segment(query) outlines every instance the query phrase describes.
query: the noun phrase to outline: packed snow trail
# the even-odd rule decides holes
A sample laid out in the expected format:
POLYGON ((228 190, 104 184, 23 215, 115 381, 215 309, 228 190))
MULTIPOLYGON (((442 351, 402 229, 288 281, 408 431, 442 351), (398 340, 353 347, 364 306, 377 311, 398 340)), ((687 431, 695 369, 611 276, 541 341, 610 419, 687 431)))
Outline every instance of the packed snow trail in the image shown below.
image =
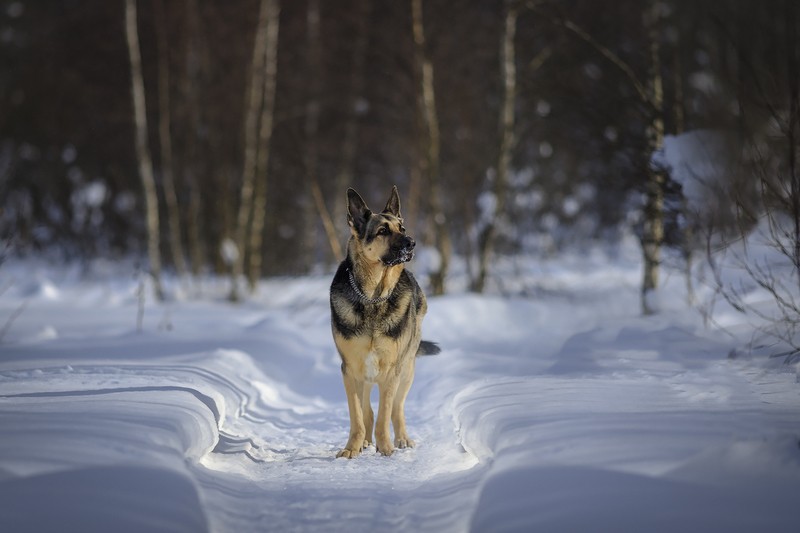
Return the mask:
POLYGON ((534 297, 527 298, 482 297, 466 294, 431 299, 423 334, 445 348, 439 356, 421 358, 407 404, 408 428, 418 447, 397 451, 389 459, 368 451, 355 460, 334 459, 347 437, 348 422, 337 356, 330 335, 326 277, 269 281, 255 300, 239 307, 221 301, 188 299, 146 308, 144 333, 133 331, 138 304, 131 282, 116 276, 88 282, 21 264, 10 270, 18 279, 0 301, 2 317, 28 301, 0 349, 0 531, 48 531, 67 523, 82 531, 367 531, 372 529, 438 531, 558 531, 604 529, 622 531, 799 531, 795 496, 800 488, 800 388, 794 367, 766 367, 762 360, 728 359, 732 339, 703 329, 699 318, 676 303, 657 317, 638 318, 637 270, 611 263, 579 272, 565 265, 538 274, 534 297))

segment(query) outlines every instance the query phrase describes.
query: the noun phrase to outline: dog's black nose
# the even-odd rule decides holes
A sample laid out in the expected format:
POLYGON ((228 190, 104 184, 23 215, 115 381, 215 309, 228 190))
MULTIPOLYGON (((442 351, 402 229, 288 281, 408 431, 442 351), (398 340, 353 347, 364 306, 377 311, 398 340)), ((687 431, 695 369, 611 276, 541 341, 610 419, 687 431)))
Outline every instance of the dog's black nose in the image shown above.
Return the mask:
POLYGON ((408 237, 406 237, 405 248, 409 249, 413 249, 414 248, 416 243, 415 242, 412 238, 408 237))

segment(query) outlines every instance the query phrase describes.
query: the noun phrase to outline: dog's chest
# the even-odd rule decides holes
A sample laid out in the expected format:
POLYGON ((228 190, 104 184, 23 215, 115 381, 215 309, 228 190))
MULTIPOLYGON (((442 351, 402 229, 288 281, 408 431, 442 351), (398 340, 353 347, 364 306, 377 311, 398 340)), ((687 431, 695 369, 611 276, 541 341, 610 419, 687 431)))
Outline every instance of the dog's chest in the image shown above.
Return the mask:
POLYGON ((364 362, 364 379, 369 382, 375 382, 380 373, 380 363, 378 354, 371 350, 367 355, 364 362))
POLYGON ((399 359, 399 354, 396 346, 391 346, 378 340, 361 337, 346 339, 338 336, 336 343, 348 373, 360 380, 372 383, 378 382, 392 369, 396 367, 399 359))

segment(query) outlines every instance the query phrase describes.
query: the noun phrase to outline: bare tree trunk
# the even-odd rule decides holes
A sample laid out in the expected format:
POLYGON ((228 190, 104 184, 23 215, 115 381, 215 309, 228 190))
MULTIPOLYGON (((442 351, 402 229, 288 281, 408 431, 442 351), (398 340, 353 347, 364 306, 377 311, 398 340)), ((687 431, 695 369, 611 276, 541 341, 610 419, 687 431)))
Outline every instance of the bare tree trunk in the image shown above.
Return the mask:
POLYGON ((173 152, 171 134, 170 99, 170 82, 169 51, 165 15, 162 0, 154 0, 155 19, 158 47, 158 72, 159 134, 161 150, 161 161, 164 196, 168 220, 168 227, 170 238, 170 247, 173 263, 179 276, 185 277, 187 270, 182 242, 180 216, 174 177, 173 152))
MULTIPOLYGON (((216 202, 206 204, 206 209, 213 209, 213 215, 216 219, 216 228, 210 228, 214 233, 209 237, 212 244, 213 271, 220 275, 232 273, 238 260, 239 247, 232 236, 237 236, 237 225, 239 212, 236 208, 236 198, 242 192, 229 184, 239 181, 241 174, 241 169, 232 167, 228 161, 224 161, 220 151, 221 144, 215 132, 212 132, 209 142, 209 150, 212 161, 210 165, 213 171, 211 181, 216 202), (231 247, 235 253, 236 257, 232 258, 222 250, 230 251, 231 247)), ((237 287, 236 297, 231 296, 231 301, 237 301, 239 294, 237 287)), ((243 274, 243 261, 240 273, 236 279, 240 279, 243 274)))
POLYGON ((440 257, 438 270, 430 274, 430 281, 433 295, 441 295, 445 293, 445 282, 449 268, 451 252, 451 243, 441 197, 440 154, 440 133, 435 98, 433 63, 427 52, 423 20, 423 11, 422 0, 411 0, 412 14, 412 26, 415 45, 415 62, 421 73, 420 102, 426 128, 427 142, 423 167, 423 172, 428 189, 428 200, 434 227, 435 245, 440 257))
POLYGON ((188 216, 187 233, 191 272, 193 276, 199 276, 203 270, 205 264, 206 248, 203 243, 201 222, 203 210, 203 200, 200 194, 199 185, 196 180, 192 180, 188 185, 188 216))
POLYGON ((126 37, 131 67, 131 81, 134 119, 136 130, 135 141, 139 172, 143 187, 146 218, 149 266, 154 285, 155 295, 158 300, 164 300, 164 295, 161 280, 161 262, 160 253, 158 201, 153 171, 153 166, 148 144, 148 136, 146 114, 145 92, 141 64, 141 58, 138 35, 136 0, 126 0, 125 9, 126 37))
POLYGON ((254 291, 261 273, 263 257, 263 234, 265 223, 267 195, 267 181, 270 151, 270 143, 273 131, 275 97, 277 81, 277 55, 280 9, 279 0, 262 0, 266 5, 268 16, 266 31, 266 48, 264 52, 264 76, 263 99, 261 104, 260 125, 258 137, 258 146, 255 171, 255 188, 253 204, 252 224, 250 230, 248 253, 249 260, 248 279, 249 290, 254 291))
POLYGON ((199 170, 207 167, 198 161, 201 157, 199 137, 203 124, 199 99, 199 87, 208 83, 203 74, 207 72, 208 58, 208 49, 202 38, 203 34, 197 0, 187 0, 185 6, 185 15, 187 28, 184 46, 185 68, 181 70, 179 85, 188 123, 188 132, 183 164, 183 180, 188 190, 189 201, 187 222, 187 231, 190 266, 193 275, 198 276, 206 262, 207 250, 202 237, 203 227, 201 214, 204 210, 203 199, 200 193, 200 177, 207 174, 199 170))
POLYGON ((343 227, 346 219, 346 205, 344 193, 348 186, 354 186, 354 176, 359 136, 359 121, 361 101, 363 97, 364 85, 364 69, 368 39, 368 23, 371 7, 371 0, 357 0, 355 11, 357 26, 352 50, 349 85, 349 94, 347 115, 341 149, 341 162, 335 180, 336 191, 333 197, 337 199, 333 208, 333 214, 335 222, 343 227))
POLYGON ((658 287, 662 245, 664 236, 664 184, 665 176, 664 169, 655 167, 652 161, 653 154, 663 149, 664 139, 663 100, 663 84, 661 70, 659 37, 659 2, 651 1, 644 15, 644 23, 648 31, 649 45, 649 78, 647 87, 649 99, 652 106, 650 120, 646 133, 647 145, 644 156, 647 163, 646 202, 644 210, 644 221, 642 244, 644 264, 643 281, 641 289, 641 302, 643 314, 648 315, 656 311, 652 301, 652 294, 658 287))
POLYGON ((651 0, 645 9, 643 17, 649 40, 649 71, 646 85, 641 81, 632 67, 609 48, 602 45, 589 34, 570 20, 561 21, 562 25, 591 46, 602 56, 618 68, 628 79, 649 116, 646 134, 646 147, 642 156, 646 166, 644 225, 641 243, 643 254, 643 280, 641 288, 641 305, 643 314, 651 314, 655 312, 651 297, 658 285, 661 250, 664 234, 664 187, 665 173, 663 168, 655 168, 652 163, 653 155, 663 148, 664 136, 663 83, 661 73, 659 36, 660 28, 660 4, 655 0, 651 0))
POLYGON ((236 224, 236 233, 234 242, 238 250, 233 259, 231 267, 231 292, 229 298, 233 301, 237 301, 241 298, 239 283, 244 273, 246 248, 254 205, 254 193, 256 178, 256 163, 258 147, 258 120, 263 98, 267 36, 267 27, 269 23, 269 0, 261 0, 258 21, 256 28, 250 70, 250 82, 244 118, 244 157, 239 207, 236 224))
POLYGON ((504 90, 500 116, 501 140, 494 186, 495 206, 490 218, 479 236, 478 247, 479 264, 477 276, 473 282, 473 290, 477 292, 484 292, 496 231, 497 221, 505 209, 512 152, 515 142, 514 130, 515 126, 516 74, 514 39, 516 31, 517 17, 517 10, 511 1, 507 1, 500 56, 504 90))

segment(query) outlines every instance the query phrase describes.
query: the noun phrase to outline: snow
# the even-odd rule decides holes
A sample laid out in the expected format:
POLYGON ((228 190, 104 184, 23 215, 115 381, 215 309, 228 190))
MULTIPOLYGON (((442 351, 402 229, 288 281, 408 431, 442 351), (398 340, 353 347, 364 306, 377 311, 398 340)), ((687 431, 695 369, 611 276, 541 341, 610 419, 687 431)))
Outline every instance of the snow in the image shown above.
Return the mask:
MULTIPOLYGON (((353 460, 334 458, 347 439, 349 424, 336 351, 331 340, 326 275, 264 280, 257 294, 240 305, 226 303, 227 280, 206 278, 183 292, 177 280, 166 280, 175 297, 163 305, 146 298, 142 333, 137 331, 138 281, 133 264, 97 262, 90 268, 59 267, 31 260, 8 260, 0 270, 0 323, 17 313, 0 346, 0 531, 106 531, 546 531, 800 531, 796 498, 800 485, 800 391, 797 368, 762 357, 728 357, 753 330, 735 313, 718 304, 716 323, 726 323, 727 332, 704 328, 702 316, 684 305, 683 280, 667 273, 656 316, 640 317, 638 286, 641 272, 634 240, 612 254, 598 248, 547 260, 533 258, 499 261, 496 266, 508 274, 495 292, 484 296, 461 292, 467 284, 453 279, 454 294, 430 299, 422 336, 440 342, 442 354, 418 359, 416 378, 407 402, 409 433, 418 445, 383 458, 372 449, 353 460)), ((418 264, 411 266, 424 281, 424 269, 418 264)))
POLYGON ((671 178, 681 184, 683 196, 690 211, 694 213, 703 213, 713 209, 719 209, 721 191, 728 187, 729 177, 732 172, 728 148, 725 142, 725 137, 720 131, 708 130, 693 130, 682 134, 665 136, 663 149, 654 155, 653 164, 669 169, 671 178))

